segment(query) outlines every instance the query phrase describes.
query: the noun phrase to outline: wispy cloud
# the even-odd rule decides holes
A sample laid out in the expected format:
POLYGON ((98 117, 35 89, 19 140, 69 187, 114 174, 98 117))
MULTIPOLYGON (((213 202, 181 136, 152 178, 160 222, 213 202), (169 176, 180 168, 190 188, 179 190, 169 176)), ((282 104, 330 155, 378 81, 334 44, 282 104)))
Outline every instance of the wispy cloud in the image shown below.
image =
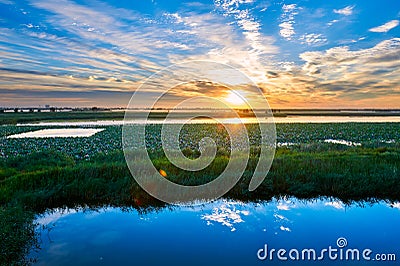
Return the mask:
POLYGON ((216 0, 215 4, 217 8, 221 8, 223 10, 225 17, 230 15, 234 17, 237 24, 243 31, 243 34, 247 40, 254 51, 262 54, 268 51, 268 47, 264 47, 262 37, 260 33, 261 24, 251 15, 250 9, 246 8, 241 8, 241 4, 251 3, 254 1, 248 0, 238 0, 234 1, 226 0, 216 0))
POLYGON ((379 32, 377 33, 387 32, 392 29, 398 26, 399 24, 399 20, 392 20, 380 26, 374 27, 368 30, 371 32, 379 32))
MULTIPOLYGON (((191 55, 185 59, 205 59, 229 64, 240 68, 247 74, 255 79, 265 79, 264 72, 265 65, 270 63, 272 55, 279 53, 278 47, 274 44, 275 40, 270 36, 265 35, 260 32, 262 24, 252 15, 250 6, 253 1, 234 1, 220 0, 214 2, 217 13, 201 14, 191 14, 184 17, 184 22, 188 27, 187 31, 203 43, 208 44, 209 49, 197 54, 191 55)), ((179 56, 174 56, 174 62, 183 58, 179 56)))
POLYGON ((336 20, 332 20, 327 23, 328 26, 331 26, 336 23, 340 21, 338 20, 334 19, 336 20))
POLYGON ((334 9, 333 12, 339 14, 347 16, 349 16, 353 14, 353 10, 355 6, 354 5, 352 6, 347 6, 341 9, 334 9))
POLYGON ((11 5, 15 3, 9 0, 0 0, 0 4, 11 5))

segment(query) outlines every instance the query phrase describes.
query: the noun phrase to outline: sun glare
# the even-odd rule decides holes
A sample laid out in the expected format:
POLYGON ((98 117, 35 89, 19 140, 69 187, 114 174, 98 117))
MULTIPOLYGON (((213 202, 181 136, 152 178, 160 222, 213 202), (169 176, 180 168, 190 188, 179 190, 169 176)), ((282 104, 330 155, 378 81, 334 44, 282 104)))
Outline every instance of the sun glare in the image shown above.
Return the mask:
POLYGON ((234 105, 241 105, 245 104, 245 102, 241 96, 237 93, 236 92, 230 91, 228 95, 228 96, 224 99, 228 102, 234 105))

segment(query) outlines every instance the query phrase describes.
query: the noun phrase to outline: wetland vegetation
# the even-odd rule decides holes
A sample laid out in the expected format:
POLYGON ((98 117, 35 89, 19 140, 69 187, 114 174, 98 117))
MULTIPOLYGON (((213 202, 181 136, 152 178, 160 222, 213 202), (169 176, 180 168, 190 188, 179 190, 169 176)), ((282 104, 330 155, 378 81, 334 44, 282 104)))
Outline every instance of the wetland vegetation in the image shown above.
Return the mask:
MULTIPOLYGON (((78 206, 94 207, 105 206, 133 207, 141 211, 166 206, 142 190, 130 175, 122 151, 121 126, 101 126, 106 129, 88 138, 36 138, 8 139, 7 135, 54 127, 5 125, 0 127, 0 208, 1 264, 30 263, 24 259, 30 247, 35 244, 35 231, 32 222, 34 215, 51 208, 66 207, 74 208, 78 206)), ((236 186, 223 197, 245 201, 259 201, 281 196, 293 196, 299 198, 334 197, 346 202, 365 200, 373 200, 400 201, 400 123, 333 123, 331 124, 277 124, 277 148, 275 158, 267 177, 259 188, 252 193, 247 190, 248 184, 258 160, 260 138, 255 125, 247 125, 250 137, 251 151, 249 162, 245 173, 236 186), (329 140, 344 140, 343 144, 325 141, 329 140)), ((198 142, 205 135, 216 140, 218 148, 217 155, 211 165, 199 172, 188 172, 180 170, 170 164, 162 151, 160 132, 161 125, 147 125, 147 147, 151 152, 151 157, 156 168, 167 172, 168 178, 177 183, 189 185, 205 183, 211 180, 223 171, 229 160, 229 139, 225 130, 220 125, 211 125, 184 125, 180 138, 181 147, 186 157, 195 158, 199 155, 198 142)))

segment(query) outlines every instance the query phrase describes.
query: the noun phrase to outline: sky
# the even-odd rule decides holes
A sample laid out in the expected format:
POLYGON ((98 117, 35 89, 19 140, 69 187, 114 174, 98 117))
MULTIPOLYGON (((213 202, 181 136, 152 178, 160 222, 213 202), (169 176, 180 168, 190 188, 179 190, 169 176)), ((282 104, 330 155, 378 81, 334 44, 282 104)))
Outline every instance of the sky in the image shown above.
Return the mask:
MULTIPOLYGON (((269 1, 259 0, 171 1, 166 0, 110 1, 34 0, 24 1, 0 0, 0 106, 38 106, 47 104, 55 106, 89 106, 126 107, 134 92, 141 88, 135 97, 143 97, 137 101, 137 107, 144 107, 149 96, 167 86, 174 86, 164 101, 166 105, 195 96, 223 97, 234 104, 236 97, 225 90, 225 84, 221 84, 212 79, 201 82, 186 81, 181 72, 173 73, 185 84, 174 84, 168 75, 148 87, 142 86, 155 74, 172 65, 201 60, 223 64, 243 73, 260 88, 272 108, 400 108, 400 1, 396 0, 339 0, 269 1)), ((249 84, 233 84, 238 87, 245 97, 249 84)), ((233 80, 234 76, 226 77, 233 80)))

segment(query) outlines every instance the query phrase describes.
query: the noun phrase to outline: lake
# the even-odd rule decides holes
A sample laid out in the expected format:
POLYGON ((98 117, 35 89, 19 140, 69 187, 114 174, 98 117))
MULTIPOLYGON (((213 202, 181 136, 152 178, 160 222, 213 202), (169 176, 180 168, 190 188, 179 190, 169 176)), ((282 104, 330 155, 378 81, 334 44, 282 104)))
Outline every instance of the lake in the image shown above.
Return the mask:
MULTIPOLYGON (((366 258, 375 259, 376 254, 387 259, 394 254, 400 257, 400 204, 380 202, 373 204, 356 204, 346 205, 339 201, 328 199, 302 201, 295 198, 288 198, 258 203, 247 203, 223 199, 197 206, 174 206, 142 213, 134 209, 104 208, 96 210, 75 210, 57 209, 40 216, 36 219, 42 249, 30 255, 38 259, 35 265, 228 265, 309 265, 311 261, 301 260, 303 249, 316 249, 318 259, 321 249, 330 247, 337 250, 337 260, 330 260, 326 252, 322 260, 310 264, 337 265, 365 265, 365 259, 345 261, 345 255, 340 260, 340 251, 346 254, 347 249, 372 250, 366 258), (286 249, 296 260, 296 249, 300 252, 299 261, 291 259, 282 262, 273 252, 273 259, 260 260, 258 255, 263 258, 266 244, 269 252, 273 249, 286 249)), ((398 265, 392 261, 387 265, 398 265)))

